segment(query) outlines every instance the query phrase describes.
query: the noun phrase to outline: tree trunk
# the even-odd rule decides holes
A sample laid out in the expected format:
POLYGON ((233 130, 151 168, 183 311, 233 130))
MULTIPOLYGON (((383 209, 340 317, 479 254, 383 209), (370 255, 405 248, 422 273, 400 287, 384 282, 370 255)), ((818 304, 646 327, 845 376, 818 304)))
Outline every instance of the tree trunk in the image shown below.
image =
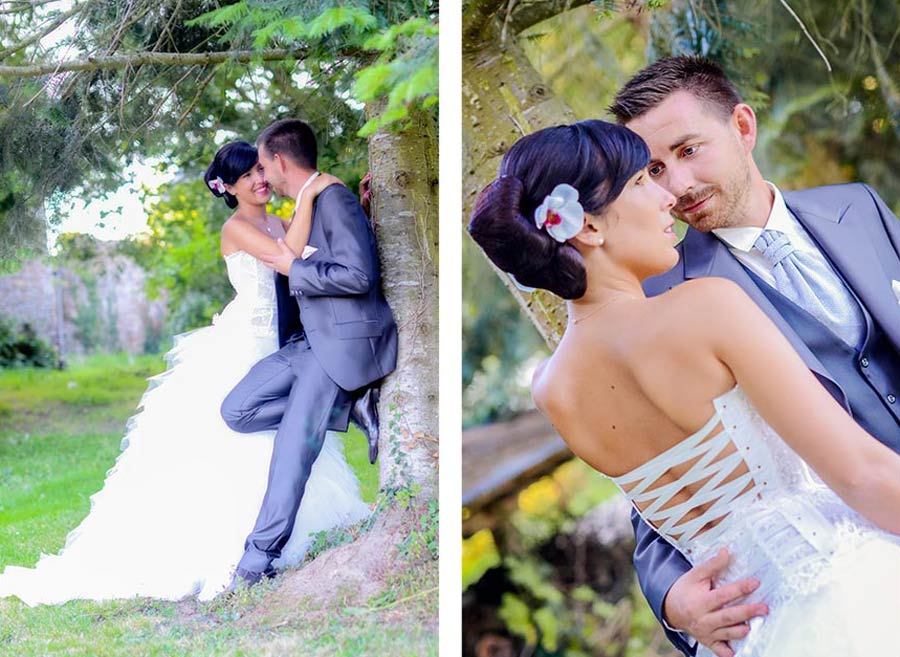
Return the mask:
MULTIPOLYGON (((501 10, 505 3, 474 2, 466 7, 463 30, 463 219, 467 223, 477 194, 496 176, 503 155, 516 140, 541 128, 574 121, 574 114, 551 90, 529 62, 511 29, 512 23, 501 10), (493 14, 484 7, 491 4, 496 6, 493 14), (484 24, 477 23, 485 16, 490 16, 484 24)), ((549 292, 539 291, 529 294, 518 290, 507 275, 497 272, 552 349, 561 339, 567 320, 566 308, 562 300, 549 292)), ((545 18, 552 14, 538 16, 531 12, 528 19, 545 18)), ((546 3, 552 7, 562 9, 562 3, 546 3)), ((532 23, 524 21, 523 28, 532 23)))
POLYGON ((399 134, 379 130, 369 141, 373 217, 382 267, 383 287, 399 328, 399 352, 397 368, 383 383, 380 403, 380 478, 382 490, 418 486, 425 500, 437 495, 438 417, 438 310, 437 304, 438 266, 437 123, 431 115, 414 115, 412 127, 399 134))

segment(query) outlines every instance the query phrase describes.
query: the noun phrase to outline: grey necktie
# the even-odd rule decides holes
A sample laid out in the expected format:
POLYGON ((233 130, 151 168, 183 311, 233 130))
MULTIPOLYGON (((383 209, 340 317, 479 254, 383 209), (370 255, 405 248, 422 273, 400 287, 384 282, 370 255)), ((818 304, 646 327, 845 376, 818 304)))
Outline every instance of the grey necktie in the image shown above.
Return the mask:
POLYGON ((857 348, 863 339, 865 320, 856 301, 840 279, 824 261, 819 261, 796 249, 786 234, 776 230, 764 230, 754 245, 772 265, 777 290, 793 302, 817 318, 851 347, 857 348))

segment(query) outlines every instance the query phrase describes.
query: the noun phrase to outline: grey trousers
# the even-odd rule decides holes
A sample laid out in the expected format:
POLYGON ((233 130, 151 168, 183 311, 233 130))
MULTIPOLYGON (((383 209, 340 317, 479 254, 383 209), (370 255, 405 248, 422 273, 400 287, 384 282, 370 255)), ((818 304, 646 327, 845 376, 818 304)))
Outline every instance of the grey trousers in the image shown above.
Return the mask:
POLYGON ((293 530, 294 523, 312 467, 322 448, 327 428, 345 428, 351 401, 350 395, 330 379, 318 363, 305 339, 299 339, 258 362, 224 400, 221 409, 222 416, 229 428, 244 433, 277 429, 269 472, 267 488, 256 523, 245 544, 245 552, 238 566, 249 572, 263 572, 273 560, 279 557, 293 530))

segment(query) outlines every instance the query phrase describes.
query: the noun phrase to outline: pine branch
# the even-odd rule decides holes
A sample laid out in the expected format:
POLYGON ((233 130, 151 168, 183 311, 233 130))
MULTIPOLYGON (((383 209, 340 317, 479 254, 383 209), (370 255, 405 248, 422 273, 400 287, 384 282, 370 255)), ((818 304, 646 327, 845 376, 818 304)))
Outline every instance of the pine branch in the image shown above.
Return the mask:
POLYGON ((58 2, 60 0, 37 0, 32 2, 11 0, 7 2, 0 2, 0 15, 7 14, 15 14, 27 12, 41 6, 58 2), (1 8, 5 6, 8 8, 1 8))
POLYGON ((308 54, 308 47, 293 49, 275 49, 259 51, 240 50, 204 53, 150 52, 137 52, 126 54, 103 56, 92 56, 79 60, 33 65, 9 66, 0 66, 0 77, 21 78, 76 71, 90 71, 104 69, 112 69, 145 65, 202 66, 224 63, 228 61, 247 63, 257 59, 264 61, 274 61, 292 58, 302 58, 308 54))
POLYGON ((53 32, 74 15, 83 11, 91 2, 86 3, 75 5, 65 12, 56 17, 46 28, 40 30, 24 40, 0 52, 0 61, 40 40, 53 32))

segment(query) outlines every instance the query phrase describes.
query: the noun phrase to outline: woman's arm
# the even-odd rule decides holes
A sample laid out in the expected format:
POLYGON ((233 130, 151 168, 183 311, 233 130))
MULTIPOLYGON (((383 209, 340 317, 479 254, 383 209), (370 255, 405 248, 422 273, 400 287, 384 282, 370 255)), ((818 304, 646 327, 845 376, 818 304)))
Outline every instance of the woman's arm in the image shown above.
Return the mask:
POLYGON ((316 197, 326 188, 334 184, 344 184, 341 180, 329 174, 320 173, 316 178, 302 193, 291 222, 284 238, 285 244, 300 258, 307 244, 311 228, 313 213, 313 204, 316 197))
POLYGON ((863 430, 825 390, 777 328, 737 285, 724 279, 712 278, 694 281, 697 329, 710 344, 717 358, 727 367, 763 417, 773 428, 849 506, 883 529, 900 535, 900 456, 863 430))

